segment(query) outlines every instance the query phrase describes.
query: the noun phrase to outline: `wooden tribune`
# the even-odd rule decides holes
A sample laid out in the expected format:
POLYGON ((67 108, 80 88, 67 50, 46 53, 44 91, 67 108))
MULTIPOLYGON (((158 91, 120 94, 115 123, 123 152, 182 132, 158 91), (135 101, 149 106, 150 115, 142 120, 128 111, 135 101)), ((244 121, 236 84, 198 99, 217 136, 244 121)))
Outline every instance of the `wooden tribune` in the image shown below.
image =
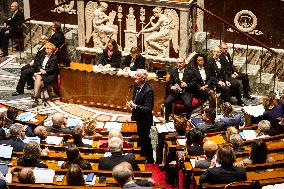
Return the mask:
MULTIPOLYGON (((72 62, 70 68, 62 68, 60 72, 61 78, 61 100, 64 102, 81 104, 85 104, 98 107, 118 110, 123 111, 129 111, 126 106, 126 98, 131 101, 132 94, 132 90, 129 95, 129 90, 134 83, 134 79, 130 77, 114 75, 107 73, 97 73, 93 72, 92 65, 88 64, 76 63, 72 62)), ((160 110, 161 106, 164 102, 166 97, 166 82, 153 80, 149 80, 150 84, 154 91, 154 114, 160 114, 160 110)))

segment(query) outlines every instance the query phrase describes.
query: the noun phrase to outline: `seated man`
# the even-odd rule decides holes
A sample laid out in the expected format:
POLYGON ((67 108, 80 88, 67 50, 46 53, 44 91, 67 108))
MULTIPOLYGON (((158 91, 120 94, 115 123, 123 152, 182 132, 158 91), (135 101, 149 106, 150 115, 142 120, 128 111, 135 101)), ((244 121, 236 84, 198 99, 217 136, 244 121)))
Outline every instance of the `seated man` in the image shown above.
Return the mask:
POLYGON ((18 174, 18 181, 23 184, 34 184, 35 182, 35 177, 33 172, 31 168, 23 168, 18 174))
MULTIPOLYGON (((129 143, 125 141, 123 141, 123 137, 120 131, 118 130, 112 130, 110 131, 109 132, 108 141, 112 138, 115 137, 116 137, 120 138, 123 142, 123 148, 133 148, 133 144, 129 143)), ((99 148, 108 148, 108 142, 107 142, 104 143, 99 146, 99 148)))
POLYGON ((53 124, 52 126, 47 128, 47 131, 50 132, 59 133, 57 132, 62 132, 66 134, 70 134, 71 132, 72 131, 68 128, 66 128, 66 120, 63 114, 59 113, 55 113, 52 118, 52 122, 53 124))
POLYGON ((2 48, 2 52, 1 56, 8 56, 8 53, 9 39, 14 38, 19 38, 23 36, 23 32, 20 24, 23 20, 24 22, 24 14, 23 12, 19 10, 19 6, 18 2, 13 2, 11 5, 11 9, 12 15, 9 19, 5 21, 4 28, 0 30, 0 47, 2 48))
POLYGON ((195 166, 197 168, 209 168, 211 164, 211 161, 216 153, 218 149, 218 145, 213 141, 206 141, 203 145, 204 153, 206 157, 206 158, 207 159, 203 160, 196 159, 195 166))
POLYGON ((240 134, 234 134, 230 136, 230 143, 231 143, 233 148, 235 152, 242 152, 246 150, 243 148, 244 143, 243 139, 240 134))
POLYGON ((18 124, 12 124, 10 127, 10 133, 11 137, 7 140, 4 140, 0 141, 0 144, 4 144, 9 145, 13 147, 13 151, 16 152, 22 152, 24 148, 25 144, 23 141, 23 140, 25 137, 25 131, 23 125, 16 123, 18 124))
POLYGON ((136 183, 133 181, 133 170, 131 166, 132 165, 127 162, 122 162, 114 167, 112 171, 112 175, 116 181, 119 185, 120 187, 125 188, 142 188, 140 189, 144 188, 148 188, 146 187, 142 187, 138 186, 141 185, 136 183))
POLYGON ((71 133, 73 140, 73 142, 72 143, 70 142, 66 142, 65 145, 68 146, 73 145, 71 144, 76 145, 78 147, 86 147, 91 148, 91 146, 87 144, 85 144, 82 142, 83 134, 83 130, 81 126, 79 125, 75 126, 72 130, 71 133))
POLYGON ((47 131, 46 127, 42 126, 37 126, 34 130, 34 135, 39 137, 40 139, 40 144, 46 144, 46 141, 45 141, 47 137, 47 131))
MULTIPOLYGON (((65 39, 64 34, 61 29, 61 23, 57 21, 54 21, 52 26, 51 29, 52 33, 53 33, 50 38, 48 38, 48 40, 49 42, 54 44, 56 47, 57 48, 61 47, 65 42, 65 39)), ((47 38, 47 36, 43 35, 40 37, 44 38, 47 38)))
POLYGON ((264 138, 269 137, 269 133, 271 125, 269 121, 267 120, 261 120, 258 124, 258 130, 260 131, 257 136, 257 138, 264 138))
POLYGON ((131 54, 126 56, 123 61, 122 66, 122 68, 126 67, 130 67, 130 70, 136 71, 138 69, 145 69, 145 59, 140 53, 140 49, 137 47, 132 47, 130 51, 131 54))
POLYGON ((234 127, 238 128, 245 123, 242 117, 241 113, 237 112, 234 111, 233 107, 229 102, 225 102, 222 106, 222 113, 223 117, 219 118, 216 122, 218 121, 218 123, 220 126, 220 130, 225 130, 230 126, 236 126, 234 127))
POLYGON ((117 165, 120 163, 125 161, 130 163, 135 171, 140 170, 135 160, 135 156, 134 155, 130 153, 126 154, 127 155, 122 154, 123 147, 123 143, 121 139, 117 137, 113 137, 109 142, 109 151, 111 152, 111 156, 109 157, 103 157, 99 159, 99 164, 98 169, 101 170, 111 170, 117 165))
POLYGON ((170 82, 169 80, 170 93, 165 102, 165 121, 169 121, 169 115, 171 111, 171 106, 173 102, 180 98, 184 101, 185 106, 186 110, 186 118, 189 119, 191 115, 192 109, 192 93, 190 92, 192 88, 196 85, 193 81, 194 81, 194 76, 193 72, 189 69, 185 67, 185 59, 183 58, 178 58, 176 63, 177 67, 174 69, 170 71, 170 82))
POLYGON ((194 156, 203 155, 204 153, 203 146, 204 133, 200 130, 202 129, 197 128, 193 128, 186 134, 187 142, 186 140, 186 145, 187 151, 189 156, 194 156))
MULTIPOLYGON (((230 82, 232 86, 239 86, 239 84, 237 80, 242 80, 243 88, 243 98, 251 99, 255 99, 254 98, 250 96, 249 91, 250 93, 250 88, 248 75, 244 73, 241 73, 237 72, 233 64, 233 62, 229 53, 228 52, 228 47, 226 43, 224 42, 223 41, 220 45, 221 54, 220 57, 220 63, 226 67, 226 74, 230 77, 230 82)), ((238 89, 239 91, 239 88, 238 89)))

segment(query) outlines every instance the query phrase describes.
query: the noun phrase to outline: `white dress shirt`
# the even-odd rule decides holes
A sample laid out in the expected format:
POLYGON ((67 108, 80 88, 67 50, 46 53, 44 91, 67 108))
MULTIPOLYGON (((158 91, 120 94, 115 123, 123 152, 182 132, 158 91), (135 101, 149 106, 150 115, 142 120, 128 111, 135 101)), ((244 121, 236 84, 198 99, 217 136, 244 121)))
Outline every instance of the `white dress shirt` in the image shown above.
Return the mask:
POLYGON ((183 70, 179 70, 178 68, 179 78, 182 82, 184 72, 184 68, 183 70))
POLYGON ((47 55, 46 54, 42 64, 42 69, 45 69, 47 63, 50 57, 47 55))
POLYGON ((201 77, 204 82, 206 81, 206 75, 205 70, 203 66, 202 67, 198 66, 201 77))

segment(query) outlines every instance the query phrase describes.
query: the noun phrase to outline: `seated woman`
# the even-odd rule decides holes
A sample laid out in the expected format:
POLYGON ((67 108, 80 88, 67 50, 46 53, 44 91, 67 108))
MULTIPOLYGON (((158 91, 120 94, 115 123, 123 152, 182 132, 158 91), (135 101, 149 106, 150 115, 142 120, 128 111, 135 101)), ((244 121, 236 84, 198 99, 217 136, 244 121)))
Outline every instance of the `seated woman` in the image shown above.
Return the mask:
POLYGON ((81 169, 86 170, 92 170, 91 163, 86 160, 83 159, 80 154, 79 150, 75 145, 71 145, 66 151, 67 159, 67 161, 62 164, 61 168, 64 169, 68 168, 71 164, 77 164, 81 169))
POLYGON ((67 170, 66 177, 67 185, 72 186, 84 186, 85 184, 84 175, 82 169, 76 164, 70 164, 69 168, 68 166, 68 172, 67 170))
POLYGON ((193 128, 186 134, 187 142, 186 140, 187 151, 189 156, 197 156, 202 155, 204 154, 203 145, 204 133, 200 130, 202 129, 197 128, 193 128))
POLYGON ((211 165, 209 169, 202 174, 199 181, 201 186, 203 183, 218 184, 223 184, 242 181, 247 181, 245 169, 243 168, 233 166, 233 162, 234 163, 236 158, 234 152, 234 151, 231 146, 226 145, 222 145, 217 151, 217 157, 211 161, 211 165))
POLYGON ((250 157, 236 163, 235 164, 236 166, 241 167, 248 165, 254 164, 258 164, 269 163, 276 161, 271 157, 267 157, 268 155, 268 151, 266 143, 261 139, 257 139, 257 140, 252 141, 251 146, 250 157))
POLYGON ((37 104, 37 99, 40 98, 41 89, 50 85, 54 86, 55 85, 57 84, 59 71, 57 58, 54 54, 55 49, 56 49, 55 45, 49 42, 45 44, 45 53, 42 54, 38 59, 38 61, 34 62, 34 66, 36 70, 34 74, 35 78, 34 87, 34 93, 35 101, 37 104))
POLYGON ((207 63, 207 58, 205 54, 199 53, 194 57, 193 68, 193 69, 196 85, 197 83, 197 88, 193 92, 194 96, 199 98, 202 102, 204 102, 209 99, 209 108, 215 108, 216 98, 215 100, 214 84, 212 79, 213 77, 211 68, 207 63))
POLYGON ((230 126, 236 126, 234 127, 239 128, 239 126, 244 124, 244 121, 241 114, 239 113, 234 112, 233 109, 232 105, 228 102, 226 102, 222 105, 222 109, 223 117, 219 118, 216 122, 216 124, 220 125, 221 130, 225 130, 230 126))
POLYGON ((145 69, 145 59, 140 53, 140 49, 137 47, 132 47, 130 51, 131 54, 127 55, 124 59, 122 64, 122 68, 126 67, 130 67, 130 70, 135 71, 138 69, 145 69))
POLYGON ((258 139, 263 138, 269 137, 269 134, 271 125, 269 121, 267 120, 261 120, 258 124, 258 130, 260 131, 257 136, 258 139))
POLYGON ((118 46, 116 41, 114 39, 110 39, 106 47, 103 51, 103 52, 100 56, 99 62, 98 64, 103 66, 108 65, 112 66, 110 67, 120 68, 121 64, 121 60, 122 56, 121 52, 118 50, 118 46))
POLYGON ((225 134, 226 140, 226 142, 230 143, 230 139, 231 135, 240 133, 238 131, 238 129, 234 128, 236 127, 231 126, 229 127, 228 127, 225 134))
POLYGON ((25 145, 23 152, 23 156, 18 159, 17 164, 18 166, 29 167, 36 167, 43 168, 47 168, 49 167, 45 164, 41 163, 40 159, 41 155, 41 151, 40 147, 38 143, 33 141, 30 141, 29 143, 25 145))
POLYGON ((279 119, 284 117, 284 112, 282 106, 283 106, 282 101, 278 100, 276 94, 272 92, 268 95, 263 97, 263 103, 262 103, 265 110, 265 111, 263 114, 262 119, 268 120, 271 124, 271 134, 274 135, 284 132, 282 130, 282 128, 279 124, 279 119))

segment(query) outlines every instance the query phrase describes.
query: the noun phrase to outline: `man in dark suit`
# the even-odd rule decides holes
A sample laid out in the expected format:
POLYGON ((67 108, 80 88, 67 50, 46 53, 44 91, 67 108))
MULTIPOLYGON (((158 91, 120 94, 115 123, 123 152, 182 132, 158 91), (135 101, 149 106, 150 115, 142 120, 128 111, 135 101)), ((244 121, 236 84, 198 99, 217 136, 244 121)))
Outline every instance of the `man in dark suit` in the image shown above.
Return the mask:
POLYGON ((17 2, 13 2, 11 5, 11 9, 12 15, 9 19, 5 21, 4 26, 5 27, 0 30, 0 43, 2 50, 2 55, 0 56, 8 56, 8 51, 9 39, 14 38, 19 38, 23 36, 23 32, 20 24, 23 20, 24 22, 24 14, 23 12, 19 10, 19 5, 17 2))
POLYGON ((214 78, 215 78, 214 82, 217 90, 221 91, 221 98, 223 102, 231 102, 231 94, 234 94, 238 101, 238 105, 242 106, 243 104, 242 97, 239 87, 240 89, 240 85, 237 81, 232 83, 231 77, 226 70, 226 65, 224 61, 222 62, 220 59, 221 52, 219 47, 217 47, 213 49, 212 54, 212 58, 209 59, 212 68, 212 72, 215 74, 214 78))
POLYGON ((221 55, 220 54, 220 59, 221 63, 225 65, 226 74, 231 78, 230 83, 231 81, 231 85, 238 85, 238 79, 242 81, 243 87, 243 98, 251 99, 255 99, 254 98, 250 96, 249 91, 250 93, 249 79, 247 74, 237 72, 233 64, 233 62, 229 53, 228 52, 228 47, 226 43, 224 42, 223 41, 220 45, 221 55))
POLYGON ((233 166, 233 164, 236 160, 236 158, 233 150, 231 146, 226 145, 222 145, 217 151, 217 156, 216 154, 217 159, 213 159, 211 162, 211 165, 209 169, 202 174, 199 181, 200 185, 204 183, 217 184, 225 184, 235 182, 246 181, 247 179, 245 170, 246 169, 233 166), (217 163, 221 165, 222 166, 217 166, 217 163))
POLYGON ((206 141, 203 145, 204 153, 206 157, 204 160, 200 160, 196 159, 195 163, 195 167, 198 168, 209 168, 211 164, 211 161, 216 153, 218 149, 218 145, 213 141, 206 141))
POLYGON ((57 133, 62 132, 66 134, 70 134, 71 133, 71 129, 67 128, 66 127, 66 123, 67 125, 66 119, 65 119, 63 114, 61 113, 55 113, 52 117, 52 121, 53 125, 49 127, 47 127, 47 131, 50 132, 57 133))
MULTIPOLYGON (((64 34, 61 29, 61 23, 57 21, 54 21, 52 26, 51 27, 52 33, 53 33, 49 39, 48 37, 48 41, 54 44, 56 47, 57 48, 61 47, 65 42, 65 38, 64 34)), ((41 38, 47 38, 47 36, 43 35, 42 34, 41 38)))
POLYGON ((114 137, 110 139, 109 144, 109 151, 111 152, 111 156, 107 157, 103 157, 99 159, 99 164, 98 169, 101 170, 111 170, 117 165, 123 162, 127 162, 131 164, 133 168, 133 170, 137 171, 137 170, 139 171, 140 169, 137 164, 135 160, 135 156, 134 155, 130 153, 126 154, 127 155, 122 154, 123 147, 123 143, 121 139, 117 137, 114 137))
POLYGON ((125 67, 130 67, 130 70, 136 71, 138 69, 145 69, 145 59, 140 53, 140 49, 137 47, 132 47, 130 51, 131 54, 126 56, 123 61, 122 65, 123 69, 125 67))
POLYGON ((10 132, 11 136, 8 140, 4 140, 0 141, 0 144, 4 144, 9 145, 13 147, 13 151, 18 152, 22 152, 24 148, 25 144, 24 144, 23 140, 25 137, 25 131, 23 127, 23 125, 16 123, 18 124, 12 124, 10 127, 10 132))
POLYGON ((183 58, 178 58, 176 63, 177 67, 174 69, 170 71, 170 82, 169 80, 170 93, 165 102, 165 120, 169 122, 169 115, 171 110, 171 106, 173 102, 180 98, 184 101, 185 106, 186 110, 186 118, 189 119, 191 115, 192 109, 192 95, 191 90, 195 88, 196 88, 196 84, 194 81, 194 75, 192 71, 185 67, 185 59, 183 58))
POLYGON ((136 121, 137 123, 137 133, 139 137, 138 142, 138 144, 141 148, 141 152, 144 157, 145 155, 147 159, 147 163, 154 163, 152 146, 151 144, 150 133, 150 129, 153 124, 153 117, 152 112, 154 104, 154 93, 151 87, 147 81, 148 74, 147 71, 143 70, 138 70, 135 76, 135 82, 132 101, 128 102, 128 106, 132 111, 132 115, 131 120, 136 121))

